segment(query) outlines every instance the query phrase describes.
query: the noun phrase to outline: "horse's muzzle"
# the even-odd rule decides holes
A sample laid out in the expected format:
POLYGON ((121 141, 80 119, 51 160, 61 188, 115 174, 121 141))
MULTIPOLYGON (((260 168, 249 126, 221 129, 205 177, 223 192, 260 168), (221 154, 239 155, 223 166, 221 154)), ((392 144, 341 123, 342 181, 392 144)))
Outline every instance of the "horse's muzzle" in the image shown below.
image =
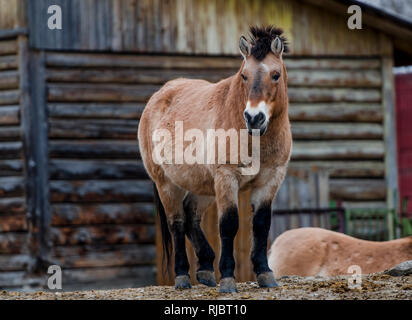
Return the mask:
POLYGON ((246 111, 244 113, 245 122, 248 129, 248 133, 252 136, 252 130, 255 129, 260 130, 260 136, 261 136, 266 132, 267 128, 267 123, 265 114, 262 112, 257 113, 256 115, 252 116, 246 111))

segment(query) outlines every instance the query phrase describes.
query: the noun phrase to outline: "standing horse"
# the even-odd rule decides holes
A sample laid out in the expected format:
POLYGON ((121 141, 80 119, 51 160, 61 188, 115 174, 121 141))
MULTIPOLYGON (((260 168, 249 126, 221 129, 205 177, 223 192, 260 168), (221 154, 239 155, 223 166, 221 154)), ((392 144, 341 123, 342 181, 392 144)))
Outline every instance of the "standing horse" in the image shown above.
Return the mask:
POLYGON ((250 27, 250 42, 243 35, 239 41, 239 48, 244 60, 236 74, 217 83, 211 83, 203 80, 179 79, 169 81, 151 97, 141 117, 138 134, 141 155, 146 169, 156 186, 155 195, 160 199, 158 209, 162 226, 163 245, 168 256, 173 237, 175 269, 175 288, 190 288, 189 266, 185 245, 185 235, 187 235, 196 252, 199 265, 196 275, 199 282, 209 286, 216 286, 213 268, 215 255, 201 229, 200 224, 202 215, 214 201, 218 210, 221 251, 219 266, 221 276, 220 285, 220 292, 237 292, 234 276, 235 262, 233 253, 234 241, 238 228, 238 192, 242 190, 251 190, 251 202, 253 213, 253 241, 251 258, 258 282, 261 287, 273 287, 277 285, 267 260, 267 239, 270 226, 271 212, 271 204, 284 178, 291 151, 292 141, 288 114, 287 79, 286 68, 281 55, 287 50, 286 42, 281 30, 271 26, 262 28, 250 27), (227 130, 249 130, 251 140, 256 131, 260 134, 260 168, 257 173, 250 175, 242 175, 241 170, 244 164, 222 163, 191 164, 177 161, 158 164, 153 157, 157 144, 154 137, 156 131, 163 130, 170 132, 174 147, 189 143, 175 133, 178 122, 183 123, 185 132, 190 129, 195 129, 203 133, 211 129, 227 130))

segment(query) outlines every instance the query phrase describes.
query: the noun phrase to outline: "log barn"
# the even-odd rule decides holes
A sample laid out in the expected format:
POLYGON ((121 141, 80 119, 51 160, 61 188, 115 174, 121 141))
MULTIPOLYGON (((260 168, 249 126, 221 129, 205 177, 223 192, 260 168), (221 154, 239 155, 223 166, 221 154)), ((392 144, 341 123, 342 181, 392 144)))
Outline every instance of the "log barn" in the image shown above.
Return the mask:
MULTIPOLYGON (((294 143, 290 170, 306 170, 326 173, 327 200, 341 201, 344 207, 395 207, 398 182, 397 171, 393 68, 400 56, 404 61, 412 56, 412 22, 353 0, 27 0, 0 0, 0 287, 8 289, 46 286, 47 267, 55 263, 63 268, 63 289, 84 288, 132 287, 153 284, 166 282, 160 267, 160 246, 156 247, 156 227, 151 184, 140 161, 136 134, 140 116, 149 97, 167 81, 179 77, 202 78, 215 82, 236 72, 242 63, 237 47, 240 35, 247 34, 248 26, 274 24, 284 29, 291 51, 285 58, 288 70, 290 113, 294 143), (360 4, 362 8, 362 29, 348 30, 348 5, 360 4), (48 29, 48 7, 59 4, 62 14, 62 29, 48 29)), ((236 243, 237 278, 244 281, 251 276, 248 252, 250 212, 247 194, 240 196, 241 224, 236 243)), ((204 224, 210 241, 217 249, 215 212, 213 207, 204 224)))

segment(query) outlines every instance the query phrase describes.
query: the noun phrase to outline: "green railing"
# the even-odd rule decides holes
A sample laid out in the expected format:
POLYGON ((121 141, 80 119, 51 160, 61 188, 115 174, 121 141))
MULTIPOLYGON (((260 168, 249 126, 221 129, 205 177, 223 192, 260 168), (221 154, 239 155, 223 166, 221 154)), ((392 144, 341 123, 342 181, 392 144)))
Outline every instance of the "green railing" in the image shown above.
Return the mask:
POLYGON ((392 240, 399 237, 399 225, 400 225, 397 212, 395 209, 371 209, 345 209, 345 217, 346 233, 354 237, 367 240, 380 241, 392 240))

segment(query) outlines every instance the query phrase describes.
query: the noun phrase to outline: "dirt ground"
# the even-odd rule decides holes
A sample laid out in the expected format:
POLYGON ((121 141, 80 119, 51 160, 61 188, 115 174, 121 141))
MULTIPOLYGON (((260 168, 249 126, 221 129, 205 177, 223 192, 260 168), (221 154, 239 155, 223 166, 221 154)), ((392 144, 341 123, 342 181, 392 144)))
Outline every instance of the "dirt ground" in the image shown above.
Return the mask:
POLYGON ((28 299, 43 300, 102 299, 107 300, 130 299, 202 299, 208 300, 245 299, 275 300, 280 299, 376 299, 402 299, 412 300, 412 275, 399 277, 394 277, 384 274, 374 274, 363 277, 361 288, 350 289, 347 277, 322 278, 318 277, 309 277, 305 278, 295 276, 278 279, 279 287, 271 289, 260 289, 256 282, 238 283, 238 293, 232 294, 219 294, 218 287, 212 288, 201 285, 197 285, 188 290, 177 290, 169 286, 151 286, 139 288, 111 290, 99 290, 64 292, 55 292, 41 291, 26 293, 22 292, 4 291, 0 292, 0 300, 11 299, 24 300, 28 299))

